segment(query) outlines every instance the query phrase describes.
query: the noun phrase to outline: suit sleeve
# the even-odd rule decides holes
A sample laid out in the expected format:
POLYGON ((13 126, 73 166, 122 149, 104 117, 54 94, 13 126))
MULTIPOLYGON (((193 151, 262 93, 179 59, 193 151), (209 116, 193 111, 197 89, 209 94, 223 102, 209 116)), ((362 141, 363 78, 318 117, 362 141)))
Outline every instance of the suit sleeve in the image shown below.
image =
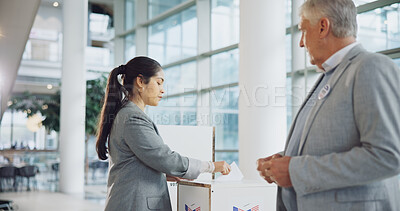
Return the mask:
POLYGON ((163 142, 161 138, 156 132, 153 127, 153 124, 148 120, 139 116, 132 116, 127 121, 125 125, 123 137, 124 137, 126 143, 135 155, 143 162, 150 167, 160 172, 166 173, 168 175, 180 177, 188 179, 195 179, 199 176, 201 167, 201 161, 194 159, 182 156, 178 153, 173 151, 163 142))
POLYGON ((339 153, 333 153, 322 156, 311 156, 307 155, 303 156, 293 157, 290 162, 289 167, 290 176, 295 192, 301 195, 340 188, 362 185, 392 177, 400 173, 400 72, 393 62, 381 55, 372 54, 366 57, 355 76, 353 95, 353 106, 355 122, 360 134, 360 144, 345 152, 339 153))

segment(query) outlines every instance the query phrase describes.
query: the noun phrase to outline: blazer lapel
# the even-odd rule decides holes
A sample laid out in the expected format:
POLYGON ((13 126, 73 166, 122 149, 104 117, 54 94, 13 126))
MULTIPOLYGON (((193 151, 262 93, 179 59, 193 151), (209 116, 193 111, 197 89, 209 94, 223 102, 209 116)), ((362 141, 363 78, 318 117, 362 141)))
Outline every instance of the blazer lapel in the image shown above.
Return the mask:
MULTIPOLYGON (((334 88, 338 80, 342 75, 351 63, 351 60, 356 56, 363 51, 364 51, 360 44, 351 49, 350 51, 343 59, 343 60, 336 69, 331 77, 327 83, 328 84, 330 85, 330 92, 334 91, 334 88)), ((300 142, 298 153, 298 155, 300 155, 304 146, 305 143, 313 122, 320 109, 324 103, 326 101, 323 99, 321 100, 317 100, 317 102, 311 110, 309 115, 305 123, 305 124, 300 142)))
POLYGON ((321 81, 323 77, 323 74, 321 74, 317 80, 317 81, 314 85, 310 92, 308 94, 306 98, 303 102, 295 117, 295 118, 292 123, 290 128, 289 133, 287 137, 285 146, 284 151, 285 152, 286 152, 288 144, 293 132, 295 124, 296 124, 298 116, 301 111, 311 96, 312 94, 315 90, 321 81))

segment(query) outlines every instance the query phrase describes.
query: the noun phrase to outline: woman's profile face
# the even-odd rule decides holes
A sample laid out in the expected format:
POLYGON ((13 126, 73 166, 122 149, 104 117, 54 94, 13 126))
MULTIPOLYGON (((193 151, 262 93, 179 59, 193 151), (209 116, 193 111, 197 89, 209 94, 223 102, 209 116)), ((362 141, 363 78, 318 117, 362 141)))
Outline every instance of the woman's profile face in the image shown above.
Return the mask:
POLYGON ((165 92, 163 88, 164 78, 164 71, 160 70, 152 77, 150 79, 149 83, 144 85, 143 90, 141 94, 143 100, 145 104, 145 105, 156 106, 157 106, 162 97, 163 93, 165 92))

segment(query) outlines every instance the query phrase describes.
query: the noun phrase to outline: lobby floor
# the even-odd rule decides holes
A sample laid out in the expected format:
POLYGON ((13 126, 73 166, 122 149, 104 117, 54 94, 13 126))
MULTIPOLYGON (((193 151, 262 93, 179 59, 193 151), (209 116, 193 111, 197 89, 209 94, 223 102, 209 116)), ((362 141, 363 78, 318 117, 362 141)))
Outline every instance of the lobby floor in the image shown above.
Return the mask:
POLYGON ((82 197, 68 195, 56 192, 42 191, 32 191, 28 192, 24 191, 25 192, 10 192, 0 193, 0 199, 5 200, 12 200, 17 211, 55 211, 53 210, 61 211, 97 211, 104 210, 104 206, 103 203, 97 202, 90 200, 85 199, 82 197))
POLYGON ((13 207, 20 211, 99 211, 104 209, 107 187, 106 188, 107 175, 107 171, 89 171, 87 179, 87 183, 84 188, 84 193, 80 196, 75 196, 64 194, 59 192, 59 182, 57 172, 55 172, 43 167, 44 168, 40 168, 40 173, 35 176, 36 183, 32 178, 29 186, 30 186, 31 191, 27 191, 28 184, 26 179, 18 180, 18 191, 16 192, 11 189, 12 185, 12 181, 2 183, 5 189, 5 192, 0 192, 0 200, 9 200, 13 201, 13 207))

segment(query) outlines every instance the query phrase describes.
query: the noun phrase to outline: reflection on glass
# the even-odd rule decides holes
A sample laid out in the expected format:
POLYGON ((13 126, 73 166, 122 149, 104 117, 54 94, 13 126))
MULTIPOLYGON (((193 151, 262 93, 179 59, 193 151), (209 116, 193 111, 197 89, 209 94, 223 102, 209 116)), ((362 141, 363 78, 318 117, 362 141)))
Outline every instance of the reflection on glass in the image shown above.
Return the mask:
POLYGON ((227 150, 238 149, 238 104, 239 90, 238 85, 234 87, 225 88, 223 89, 213 90, 210 92, 211 98, 211 125, 215 126, 216 132, 216 150, 227 150))
POLYGON ((165 76, 165 80, 164 84, 165 94, 169 95, 178 93, 182 93, 195 90, 196 88, 196 62, 190 62, 184 64, 164 69, 165 76))
POLYGON ((238 48, 233 50, 217 54, 211 57, 212 72, 211 74, 212 82, 212 86, 216 86, 220 85, 233 83, 238 82, 239 78, 238 77, 239 56, 239 52, 238 48))
POLYGON ((398 3, 388 6, 364 13, 358 15, 358 41, 362 43, 365 48, 371 51, 380 51, 400 47, 400 39, 399 4, 398 3))
POLYGON ((180 4, 188 0, 167 0, 169 1, 163 0, 150 0, 148 1, 149 15, 149 19, 150 19, 180 4))
POLYGON ((211 32, 212 39, 211 44, 212 42, 212 49, 216 49, 228 46, 239 42, 239 0, 233 0, 229 1, 225 0, 212 0, 211 2, 212 6, 211 11, 211 20, 212 34, 211 32))
POLYGON ((128 30, 134 27, 136 23, 135 22, 135 8, 136 0, 125 0, 125 30, 128 30))
POLYGON ((162 99, 157 107, 148 107, 147 112, 149 116, 154 122, 155 124, 164 125, 197 125, 196 117, 197 113, 196 109, 197 101, 197 94, 189 94, 184 96, 176 97, 171 97, 162 99))
POLYGON ((148 52, 149 56, 157 60, 163 65, 192 56, 195 56, 197 52, 197 26, 196 7, 194 6, 188 9, 154 24, 149 26, 148 52))
POLYGON ((136 53, 136 47, 135 38, 135 34, 133 33, 134 34, 130 34, 125 37, 125 62, 127 62, 133 58, 135 57, 136 53))

